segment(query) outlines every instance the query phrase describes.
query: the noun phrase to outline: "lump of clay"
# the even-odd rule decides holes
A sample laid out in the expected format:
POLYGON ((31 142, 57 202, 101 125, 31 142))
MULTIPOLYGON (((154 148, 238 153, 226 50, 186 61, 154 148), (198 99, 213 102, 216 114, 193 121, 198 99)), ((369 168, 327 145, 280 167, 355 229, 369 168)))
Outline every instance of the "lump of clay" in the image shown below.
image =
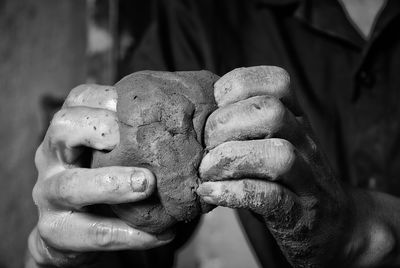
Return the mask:
POLYGON ((152 233, 161 233, 179 221, 189 221, 210 210, 210 206, 201 202, 195 192, 199 182, 198 168, 203 155, 203 132, 205 121, 209 114, 216 109, 213 93, 213 84, 219 77, 207 71, 183 72, 170 73, 166 72, 142 71, 130 75, 124 78, 115 85, 118 94, 117 115, 119 120, 120 142, 118 146, 110 152, 96 152, 93 157, 92 167, 115 166, 125 166, 144 167, 150 169, 155 175, 157 179, 157 192, 148 199, 140 202, 111 206, 115 213, 133 227, 152 233))

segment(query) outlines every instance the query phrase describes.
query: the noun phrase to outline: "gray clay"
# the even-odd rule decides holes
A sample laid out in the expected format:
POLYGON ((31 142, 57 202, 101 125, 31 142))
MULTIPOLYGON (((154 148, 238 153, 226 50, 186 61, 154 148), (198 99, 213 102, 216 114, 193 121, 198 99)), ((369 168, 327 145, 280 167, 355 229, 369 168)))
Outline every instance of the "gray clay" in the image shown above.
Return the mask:
POLYGON ((93 157, 92 167, 115 166, 132 166, 149 168, 157 177, 157 192, 148 199, 138 203, 131 203, 112 206, 115 213, 134 227, 152 233, 161 233, 179 221, 189 221, 210 210, 210 206, 200 201, 195 192, 199 182, 198 168, 203 155, 203 132, 205 121, 209 114, 216 109, 213 93, 213 84, 219 77, 207 71, 169 73, 170 72, 141 71, 130 75, 124 78, 115 85, 118 94, 117 115, 119 120, 120 142, 118 146, 110 152, 96 152, 93 157))

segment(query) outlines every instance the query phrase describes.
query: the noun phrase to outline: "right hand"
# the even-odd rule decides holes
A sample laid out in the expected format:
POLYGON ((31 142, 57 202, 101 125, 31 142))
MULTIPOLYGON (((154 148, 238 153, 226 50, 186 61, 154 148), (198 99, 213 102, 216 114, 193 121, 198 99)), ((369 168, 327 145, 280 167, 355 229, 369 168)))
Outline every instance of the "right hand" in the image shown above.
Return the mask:
POLYGON ((87 206, 99 204, 116 204, 134 202, 145 199, 151 195, 156 185, 154 176, 148 169, 131 167, 108 167, 92 169, 84 167, 82 155, 89 148, 97 150, 111 150, 119 143, 119 133, 116 115, 117 94, 114 87, 93 85, 81 85, 72 90, 60 111, 56 113, 43 141, 37 150, 35 158, 35 162, 38 172, 38 179, 33 191, 33 199, 39 210, 39 219, 38 223, 29 236, 28 246, 34 265, 59 266, 75 266, 93 260, 94 253, 99 251, 132 250, 141 250, 163 245, 173 240, 173 234, 168 233, 156 236, 133 228, 118 218, 100 216, 88 212, 87 206))

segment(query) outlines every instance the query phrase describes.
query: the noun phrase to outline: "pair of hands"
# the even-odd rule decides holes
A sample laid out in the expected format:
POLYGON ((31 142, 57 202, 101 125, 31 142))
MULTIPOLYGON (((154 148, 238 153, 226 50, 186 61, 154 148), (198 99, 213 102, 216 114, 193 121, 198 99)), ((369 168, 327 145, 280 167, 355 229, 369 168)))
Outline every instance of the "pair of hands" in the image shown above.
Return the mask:
MULTIPOLYGON (((237 69, 223 76, 215 85, 215 97, 219 108, 208 118, 205 129, 205 141, 208 151, 199 167, 200 176, 204 181, 196 191, 207 203, 235 208, 246 208, 261 216, 290 262, 299 267, 324 264, 335 256, 337 247, 347 235, 344 229, 352 205, 344 188, 336 181, 304 124, 292 112, 296 107, 290 92, 288 74, 278 67, 261 66, 237 69)), ((39 221, 29 238, 29 251, 38 265, 75 265, 91 259, 93 252, 129 249, 136 250, 157 247, 173 240, 173 234, 169 233, 155 236, 130 227, 119 219, 96 216, 89 213, 85 207, 96 204, 115 204, 140 201, 151 195, 155 188, 155 178, 149 170, 132 167, 112 167, 92 169, 84 168, 82 157, 87 147, 97 150, 111 150, 119 143, 119 137, 116 110, 117 96, 114 87, 83 85, 72 90, 60 111, 55 115, 44 139, 37 151, 35 160, 39 175, 33 191, 33 198, 39 209, 39 221)))

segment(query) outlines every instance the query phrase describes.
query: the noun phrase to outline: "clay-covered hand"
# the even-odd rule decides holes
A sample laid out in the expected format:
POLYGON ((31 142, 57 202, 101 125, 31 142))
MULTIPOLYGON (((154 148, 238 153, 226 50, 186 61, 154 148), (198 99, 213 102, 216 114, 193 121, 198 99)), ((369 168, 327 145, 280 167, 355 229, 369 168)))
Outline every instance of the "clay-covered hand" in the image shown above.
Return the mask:
POLYGON ((200 176, 205 182, 199 186, 197 192, 207 203, 234 208, 246 208, 261 216, 291 264, 297 267, 324 267, 339 254, 337 249, 347 237, 349 214, 351 203, 346 190, 335 178, 303 121, 296 116, 299 111, 292 98, 289 86, 290 78, 282 68, 267 66, 254 67, 236 69, 219 79, 215 85, 215 97, 219 108, 208 118, 205 129, 205 141, 209 152, 204 157, 200 166, 200 176))
POLYGON ((155 236, 128 226, 124 221, 113 217, 104 217, 90 212, 91 205, 102 204, 116 204, 140 201, 151 195, 155 187, 155 178, 149 170, 143 168, 127 167, 108 167, 92 169, 86 168, 90 163, 85 163, 85 154, 89 149, 104 150, 111 150, 119 143, 119 133, 116 115, 117 95, 113 87, 90 85, 83 85, 72 90, 65 102, 63 107, 54 117, 44 139, 36 153, 35 161, 38 172, 38 179, 33 191, 33 199, 39 210, 39 219, 37 225, 29 236, 28 246, 34 265, 74 266, 89 261, 94 261, 95 252, 128 249, 147 249, 168 243, 173 237, 170 233, 155 236))

